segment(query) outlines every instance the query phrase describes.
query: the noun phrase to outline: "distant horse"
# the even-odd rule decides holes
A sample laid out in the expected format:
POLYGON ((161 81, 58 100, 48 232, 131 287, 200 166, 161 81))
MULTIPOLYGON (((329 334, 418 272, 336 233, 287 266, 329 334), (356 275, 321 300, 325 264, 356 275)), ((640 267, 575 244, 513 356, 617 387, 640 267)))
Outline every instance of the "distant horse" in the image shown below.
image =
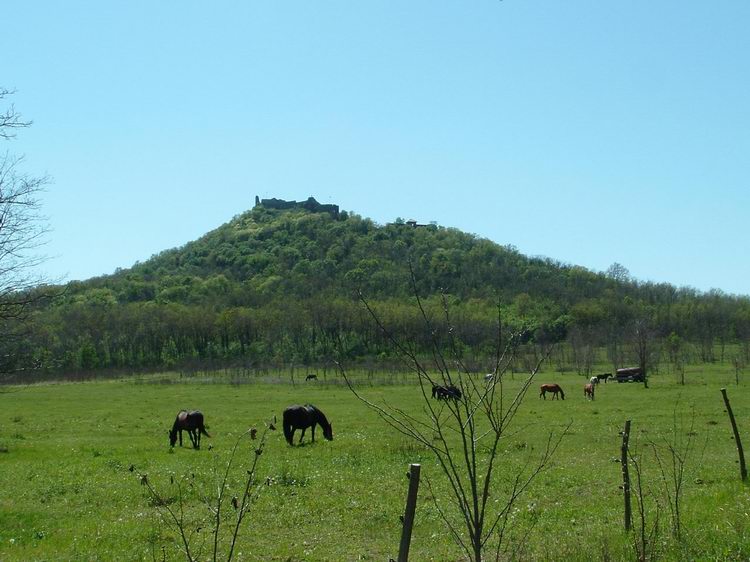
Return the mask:
POLYGON ((494 374, 493 373, 489 373, 484 376, 484 381, 489 384, 494 378, 494 374))
POLYGON ((558 397, 558 393, 560 394, 560 398, 564 400, 564 392, 561 387, 557 384, 543 384, 540 388, 540 397, 546 399, 546 393, 550 391, 553 395, 552 399, 556 399, 558 397))
POLYGON ((591 383, 589 383, 584 385, 584 396, 588 399, 593 401, 595 397, 595 385, 591 383))
POLYGON ((314 442, 315 428, 318 424, 322 427, 324 436, 329 441, 333 440, 332 427, 323 413, 313 405, 307 404, 303 406, 297 405, 290 406, 285 409, 283 413, 283 427, 285 437, 289 444, 293 445, 293 436, 296 429, 301 429, 302 431, 299 441, 301 443, 307 428, 312 426, 312 442, 314 442))
POLYGON ((604 373, 606 374, 602 374, 596 375, 597 380, 600 381, 604 380, 605 383, 607 383, 608 378, 612 378, 612 374, 610 373, 604 373))
POLYGON ((179 443, 182 447, 182 430, 187 431, 194 449, 200 449, 201 434, 210 437, 205 428, 203 415, 199 410, 191 411, 181 410, 177 415, 172 428, 169 432, 170 447, 174 447, 179 437, 179 443))
POLYGON ((445 400, 452 399, 457 400, 462 397, 462 393, 460 389, 454 385, 442 386, 437 385, 433 385, 432 390, 432 397, 438 400, 445 400))
POLYGON ((305 379, 306 381, 315 380, 318 378, 316 374, 308 374, 305 379))
POLYGON ((599 383, 599 378, 596 376, 592 376, 589 380, 589 384, 596 385, 600 384, 599 383))

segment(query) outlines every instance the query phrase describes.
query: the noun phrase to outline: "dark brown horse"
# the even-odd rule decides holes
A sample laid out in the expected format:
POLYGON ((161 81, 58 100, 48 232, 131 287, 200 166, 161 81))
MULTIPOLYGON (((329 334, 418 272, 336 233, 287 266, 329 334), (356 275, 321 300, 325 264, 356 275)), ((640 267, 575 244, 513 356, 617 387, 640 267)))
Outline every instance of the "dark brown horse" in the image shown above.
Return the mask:
POLYGON ((461 398, 462 394, 461 390, 457 387, 453 385, 443 386, 437 385, 433 385, 432 390, 432 397, 438 400, 446 400, 450 399, 457 400, 461 398))
POLYGON ((564 400, 564 392, 561 387, 557 384, 543 384, 540 388, 540 397, 546 399, 546 393, 550 391, 553 395, 552 399, 556 399, 558 397, 558 393, 560 394, 560 398, 564 400))
POLYGON ((290 406, 283 411, 283 427, 285 437, 289 444, 293 445, 293 437, 295 429, 301 429, 302 431, 299 441, 301 443, 307 428, 312 426, 312 442, 314 442, 315 427, 318 425, 322 426, 324 437, 329 441, 333 440, 332 427, 323 413, 313 405, 307 404, 303 406, 297 405, 290 406))
POLYGON ((170 447, 174 447, 179 437, 179 443, 182 447, 182 430, 187 431, 194 449, 200 449, 201 434, 210 437, 205 428, 203 414, 199 411, 191 411, 181 410, 177 415, 172 428, 169 432, 170 447))
POLYGON ((584 395, 587 399, 592 400, 594 400, 595 396, 595 385, 591 383, 587 383, 584 387, 584 395))

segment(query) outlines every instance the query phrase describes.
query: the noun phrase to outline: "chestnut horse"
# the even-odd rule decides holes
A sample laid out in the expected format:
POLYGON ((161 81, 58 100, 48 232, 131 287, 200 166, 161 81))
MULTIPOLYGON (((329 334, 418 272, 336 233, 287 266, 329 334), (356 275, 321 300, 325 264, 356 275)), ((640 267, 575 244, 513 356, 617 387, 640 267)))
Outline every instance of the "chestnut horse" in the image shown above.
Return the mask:
POLYGON ((587 399, 592 400, 594 400, 595 396, 595 388, 594 384, 589 383, 584 385, 584 395, 587 399))
POLYGON ((550 391, 553 395, 553 399, 556 399, 558 397, 558 393, 560 394, 560 398, 564 400, 564 392, 561 387, 557 384, 543 384, 540 388, 540 397, 546 399, 546 393, 550 391))

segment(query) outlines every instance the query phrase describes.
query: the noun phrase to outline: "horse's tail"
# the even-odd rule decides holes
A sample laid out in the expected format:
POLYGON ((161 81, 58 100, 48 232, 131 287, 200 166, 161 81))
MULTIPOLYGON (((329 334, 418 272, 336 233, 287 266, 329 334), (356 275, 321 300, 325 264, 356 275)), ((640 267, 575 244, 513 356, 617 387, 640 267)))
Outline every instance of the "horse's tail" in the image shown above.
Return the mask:
POLYGON ((293 436, 291 423, 284 421, 283 426, 284 434, 287 441, 291 446, 292 442, 292 436, 293 436))
POLYGON ((291 446, 293 443, 293 430, 291 421, 288 418, 287 412, 285 410, 283 417, 283 429, 286 440, 291 446))

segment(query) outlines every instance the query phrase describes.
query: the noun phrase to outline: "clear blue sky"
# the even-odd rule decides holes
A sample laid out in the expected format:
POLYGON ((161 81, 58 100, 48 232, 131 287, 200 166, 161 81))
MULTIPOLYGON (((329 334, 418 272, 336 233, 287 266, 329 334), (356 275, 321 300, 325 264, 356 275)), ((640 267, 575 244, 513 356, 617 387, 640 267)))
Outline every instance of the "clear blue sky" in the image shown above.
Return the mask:
POLYGON ((462 229, 532 255, 543 255, 599 271, 618 261, 639 279, 750 295, 748 218, 750 213, 750 8, 749 1, 637 0, 627 2, 526 0, 428 1, 133 1, 124 2, 11 0, 3 3, 3 29, 0 33, 0 85, 16 89, 15 107, 35 125, 1 148, 26 154, 26 172, 50 174, 54 179, 42 201, 52 229, 45 272, 71 280, 108 273, 194 239, 253 206, 255 195, 293 199, 315 198, 384 223, 400 217, 462 229))

